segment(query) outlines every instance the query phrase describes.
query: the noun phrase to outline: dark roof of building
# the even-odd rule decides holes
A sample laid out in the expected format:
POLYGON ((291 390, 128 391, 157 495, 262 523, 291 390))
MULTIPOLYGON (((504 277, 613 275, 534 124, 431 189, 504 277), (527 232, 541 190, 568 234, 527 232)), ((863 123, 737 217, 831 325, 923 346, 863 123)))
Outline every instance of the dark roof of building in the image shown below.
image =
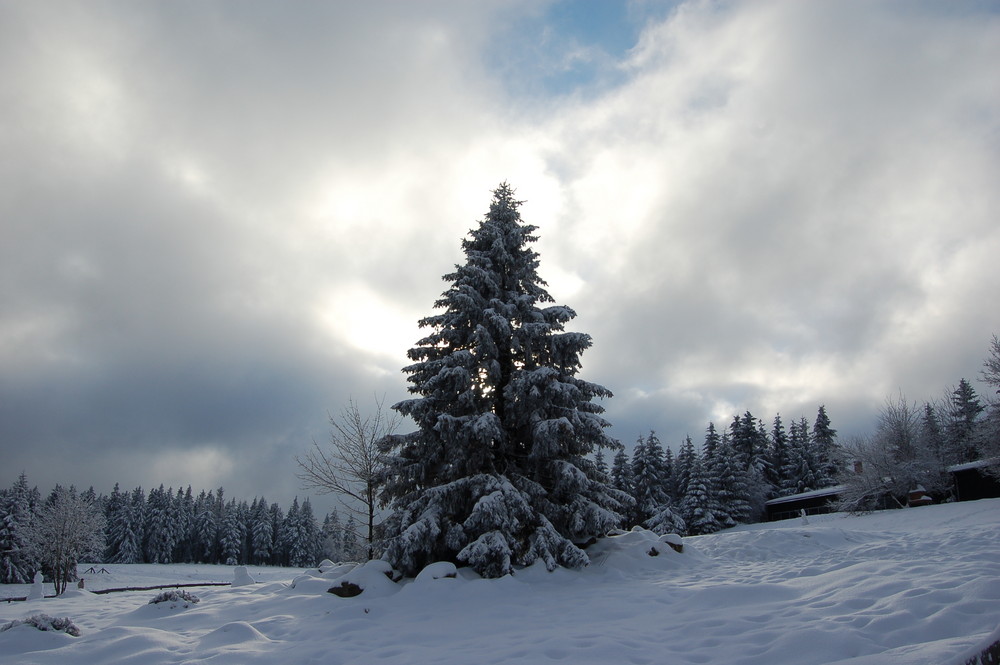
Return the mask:
POLYGON ((847 487, 844 485, 838 485, 786 496, 775 498, 767 501, 765 505, 774 505, 812 498, 816 498, 836 495, 842 492, 847 487))

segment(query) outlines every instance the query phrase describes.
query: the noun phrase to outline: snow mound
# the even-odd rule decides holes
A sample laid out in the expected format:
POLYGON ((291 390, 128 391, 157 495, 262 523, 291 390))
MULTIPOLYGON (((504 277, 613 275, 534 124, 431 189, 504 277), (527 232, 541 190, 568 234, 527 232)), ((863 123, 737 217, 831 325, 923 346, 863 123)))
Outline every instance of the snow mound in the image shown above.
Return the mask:
POLYGON ((234 579, 232 583, 232 587, 252 585, 256 583, 250 575, 246 566, 238 566, 234 568, 234 579))
POLYGON ((683 567, 704 559, 674 533, 659 536, 652 531, 637 527, 629 532, 617 533, 601 539, 586 549, 593 567, 628 572, 652 570, 660 570, 683 567), (677 546, 683 546, 683 553, 676 551, 677 546))
POLYGON ((69 617, 52 617, 44 613, 41 613, 30 616, 25 619, 15 620, 0 626, 0 634, 21 626, 28 626, 42 632, 61 632, 74 637, 79 637, 81 633, 79 629, 69 617))
POLYGON ((201 638, 200 643, 201 648, 218 648, 218 647, 239 645, 256 642, 268 642, 272 641, 246 621, 237 621, 228 623, 201 638))
POLYGON ((331 581, 338 579, 343 575, 334 576, 329 574, 313 573, 306 573, 295 577, 287 588, 288 591, 297 594, 317 594, 324 593, 331 587, 331 581))
POLYGON ((336 564, 329 568, 323 567, 321 569, 322 576, 329 578, 338 578, 358 567, 360 564, 353 562, 343 563, 336 564))
POLYGON ((90 597, 96 595, 91 592, 84 589, 73 587, 66 590, 61 594, 60 599, 76 598, 83 597, 90 597))
MULTIPOLYGON (((0 633, 0 662, 6 657, 13 657, 21 654, 37 652, 69 646, 76 639, 65 632, 55 631, 40 631, 33 626, 22 623, 0 633)), ((25 661, 12 660, 8 662, 16 663, 25 661)))
POLYGON ((442 562, 431 563, 422 569, 413 582, 422 583, 427 583, 434 580, 445 579, 453 579, 457 578, 457 567, 451 562, 442 561, 442 562))
POLYGON ((397 593, 400 588, 396 582, 399 578, 398 574, 387 562, 380 560, 373 560, 356 567, 336 578, 336 583, 332 585, 328 584, 324 590, 339 596, 333 589, 343 589, 345 593, 344 597, 349 597, 363 593, 366 598, 375 598, 388 596, 397 593), (355 586, 361 590, 356 594, 349 591, 355 586))

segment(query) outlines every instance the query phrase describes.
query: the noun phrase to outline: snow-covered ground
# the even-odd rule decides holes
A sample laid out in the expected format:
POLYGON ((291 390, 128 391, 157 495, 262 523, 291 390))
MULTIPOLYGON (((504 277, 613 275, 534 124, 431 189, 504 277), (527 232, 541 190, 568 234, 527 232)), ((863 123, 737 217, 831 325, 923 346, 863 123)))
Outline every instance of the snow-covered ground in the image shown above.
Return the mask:
MULTIPOLYGON (((250 567, 256 585, 189 589, 201 602, 148 605, 155 591, 95 595, 73 589, 63 598, 0 604, 0 624, 39 613, 71 618, 81 630, 80 638, 21 626, 0 633, 0 663, 39 664, 181 663, 396 664, 586 663, 615 664, 675 663, 790 664, 959 664, 1000 635, 1000 499, 884 512, 862 517, 834 515, 743 527, 708 536, 685 539, 685 552, 678 555, 648 532, 635 532, 604 541, 590 550, 594 563, 583 571, 528 569, 499 580, 482 580, 461 569, 456 578, 440 577, 449 567, 437 565, 415 580, 393 583, 374 564, 348 571, 346 566, 324 573, 250 567), (366 588, 360 596, 345 599, 326 592, 346 579, 366 588)), ((233 580, 233 569, 213 566, 106 566, 111 575, 88 576, 87 588, 233 580)), ((0 587, 0 597, 23 595, 28 587, 0 587)))

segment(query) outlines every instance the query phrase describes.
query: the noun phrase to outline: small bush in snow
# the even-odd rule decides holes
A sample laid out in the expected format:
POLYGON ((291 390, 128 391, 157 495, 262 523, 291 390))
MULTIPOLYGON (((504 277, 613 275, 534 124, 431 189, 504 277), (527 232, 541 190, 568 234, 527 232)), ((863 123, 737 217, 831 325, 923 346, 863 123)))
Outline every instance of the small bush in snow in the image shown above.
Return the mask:
POLYGON ((193 604, 200 602, 200 599, 195 595, 186 591, 180 590, 169 590, 159 594, 149 601, 149 604, 173 603, 173 606, 182 605, 186 608, 193 604))
POLYGON ((68 617, 58 618, 41 613, 21 620, 15 620, 0 626, 0 632, 6 631, 19 625, 29 625, 41 631, 64 632, 70 636, 77 637, 81 635, 80 629, 68 617))

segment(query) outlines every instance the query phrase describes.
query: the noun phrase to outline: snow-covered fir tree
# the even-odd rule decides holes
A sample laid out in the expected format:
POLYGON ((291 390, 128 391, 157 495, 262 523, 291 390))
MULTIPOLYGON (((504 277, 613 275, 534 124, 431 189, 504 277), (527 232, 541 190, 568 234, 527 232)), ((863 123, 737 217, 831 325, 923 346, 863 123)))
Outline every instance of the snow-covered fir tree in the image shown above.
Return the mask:
POLYGON ((295 567, 306 567, 315 565, 318 547, 318 527, 308 498, 300 506, 297 496, 286 514, 282 529, 283 546, 287 557, 287 565, 295 567))
POLYGON ((827 487, 833 485, 838 472, 838 453, 836 439, 837 431, 831 427, 831 421, 826 412, 825 405, 819 405, 812 431, 811 442, 814 457, 817 461, 817 481, 820 487, 827 487))
POLYGON ((788 435, 779 412, 774 418, 770 435, 769 462, 767 480, 772 487, 775 494, 779 493, 783 485, 784 471, 788 464, 788 435))
POLYGON ((306 560, 303 565, 307 566, 314 565, 318 560, 318 556, 320 549, 320 529, 314 513, 311 502, 307 497, 302 503, 300 507, 299 518, 299 525, 302 532, 302 538, 306 552, 306 560))
POLYGON ((730 442, 733 450, 745 467, 749 469, 755 469, 763 477, 768 466, 767 457, 768 442, 766 432, 762 430, 757 419, 747 410, 742 417, 735 416, 730 428, 730 442))
POLYGON ((271 565, 284 565, 287 560, 287 554, 284 543, 285 543, 284 525, 285 517, 284 512, 278 503, 272 503, 269 512, 272 526, 273 542, 271 565))
POLYGON ((552 300, 538 274, 538 255, 530 247, 535 227, 522 222, 514 192, 505 182, 496 189, 488 214, 462 243, 466 262, 444 278, 451 284, 434 306, 442 311, 419 321, 431 333, 407 353, 413 363, 404 369, 416 398, 402 401, 392 408, 415 421, 419 430, 385 439, 384 451, 390 455, 382 497, 394 510, 385 523, 385 557, 405 574, 414 574, 431 561, 450 560, 467 564, 486 577, 497 577, 540 559, 550 570, 559 565, 576 568, 589 561, 577 544, 619 525, 632 499, 600 482, 594 461, 588 457, 595 449, 620 447, 604 430, 603 408, 592 400, 611 396, 609 389, 577 378, 581 353, 592 344, 589 335, 563 331, 576 312, 565 306, 543 306, 552 300))
POLYGON ((344 533, 337 510, 335 509, 325 516, 321 530, 321 554, 323 558, 329 559, 335 562, 348 560, 344 552, 344 533))
POLYGON ((942 460, 945 458, 945 443, 942 428, 935 407, 929 403, 925 403, 922 418, 921 416, 919 439, 922 447, 932 452, 933 455, 942 460))
POLYGON ((715 427, 714 422, 709 422, 707 428, 702 450, 703 458, 710 460, 714 460, 717 456, 719 446, 721 442, 721 438, 715 427))
POLYGON ((641 523, 660 513, 672 502, 667 489, 663 447, 655 433, 651 431, 645 439, 639 437, 632 458, 633 496, 636 502, 634 523, 641 523))
POLYGON ((750 486, 749 470, 740 463, 738 458, 728 439, 717 444, 715 460, 705 477, 709 490, 713 492, 717 508, 713 512, 720 528, 727 528, 739 523, 750 523, 753 513, 751 502, 752 490, 750 486))
POLYGON ((226 508, 220 531, 220 561, 226 565, 237 565, 241 563, 242 546, 245 533, 245 528, 241 519, 239 507, 234 498, 230 500, 226 508))
POLYGON ((176 523, 174 516, 173 493, 172 488, 165 490, 162 484, 157 489, 151 490, 147 498, 144 552, 145 561, 149 563, 172 563, 174 546, 177 540, 176 523))
POLYGON ((20 534, 10 505, 4 500, 0 505, 0 583, 7 584, 21 584, 26 583, 26 579, 15 563, 15 557, 24 545, 19 541, 20 534))
POLYGON ((361 543, 358 526, 353 514, 350 514, 344 526, 341 536, 343 558, 348 561, 362 561, 364 558, 364 548, 361 543))
POLYGON ((608 483, 610 482, 610 471, 608 466, 602 449, 598 449, 594 457, 596 471, 601 482, 608 483))
POLYGON ((672 449, 668 445, 664 449, 664 453, 663 476, 664 484, 668 494, 672 500, 676 501, 676 497, 674 497, 672 484, 674 476, 675 461, 672 449))
MULTIPOLYGON (((673 498, 676 503, 681 502, 687 494, 690 475, 697 455, 693 441, 690 436, 686 436, 684 441, 681 446, 676 459, 673 472, 670 480, 671 492, 673 498)), ((714 431, 714 426, 710 423, 709 427, 714 431)))
POLYGON ((274 543, 274 533, 268 505, 265 498, 255 499, 251 506, 250 515, 249 530, 251 561, 254 565, 266 565, 271 562, 274 543))
POLYGON ((214 493, 210 489, 207 493, 202 490, 195 502, 194 532, 192 545, 195 561, 205 563, 214 562, 216 558, 216 547, 218 524, 217 525, 214 493))
POLYGON ((136 511, 133 506, 130 492, 121 492, 117 482, 105 506, 106 532, 106 541, 105 556, 107 561, 115 563, 141 563, 143 559, 142 552, 142 531, 136 523, 136 511))
POLYGON ((722 528, 718 518, 721 510, 712 487, 712 483, 700 457, 696 455, 692 461, 686 492, 680 507, 680 511, 686 525, 688 535, 702 535, 716 532, 722 528))
POLYGON ((31 491, 28 486, 26 475, 22 472, 12 487, 0 496, 0 583, 9 584, 28 583, 37 565, 34 554, 31 550, 30 534, 33 524, 33 513, 31 505, 31 491))
POLYGON ((804 416, 799 421, 793 421, 789 429, 788 455, 785 467, 782 472, 782 485, 779 489, 780 495, 788 495, 811 491, 823 487, 819 459, 814 455, 814 450, 810 440, 808 424, 804 416))
POLYGON ((174 499, 174 517, 175 521, 174 530, 176 536, 173 557, 173 562, 194 562, 193 536, 195 515, 194 510, 194 500, 190 484, 183 493, 179 488, 174 499))
POLYGON ((610 483, 613 488, 631 495, 633 488, 632 466, 628 455, 624 449, 620 449, 615 454, 610 472, 610 483))
POLYGON ((945 429, 945 462, 949 464, 956 464, 974 461, 978 456, 974 434, 979 416, 985 409, 981 403, 975 390, 967 379, 962 378, 950 397, 947 423, 945 429))
POLYGON ((649 518, 643 524, 644 527, 660 535, 667 534, 685 534, 688 530, 679 508, 668 504, 665 504, 649 518))

